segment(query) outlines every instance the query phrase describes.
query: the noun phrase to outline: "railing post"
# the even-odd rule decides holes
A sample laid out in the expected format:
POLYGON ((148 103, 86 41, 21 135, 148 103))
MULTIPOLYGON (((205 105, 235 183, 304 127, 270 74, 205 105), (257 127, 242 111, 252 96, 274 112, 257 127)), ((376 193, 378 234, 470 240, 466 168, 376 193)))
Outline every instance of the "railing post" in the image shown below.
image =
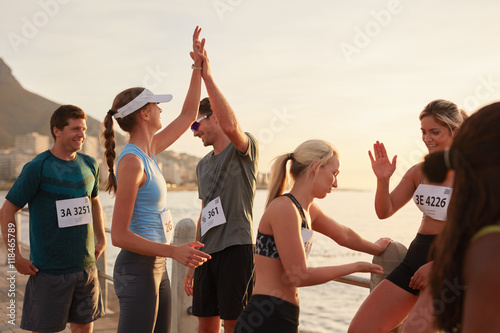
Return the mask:
MULTIPOLYGON (((198 324, 197 318, 187 312, 192 304, 192 298, 186 295, 184 289, 184 279, 187 269, 187 267, 174 260, 172 262, 172 280, 171 284, 172 300, 172 323, 171 328, 172 332, 194 333, 197 332, 198 324)), ((193 219, 185 218, 178 222, 175 226, 173 245, 179 245, 194 241, 195 229, 196 227, 193 219)))
MULTIPOLYGON (((107 275, 107 247, 97 260, 96 263, 96 267, 99 273, 99 282, 101 289, 104 309, 107 310, 108 302, 108 282, 105 276, 107 275)), ((102 220, 103 225, 106 226, 106 214, 103 213, 102 220)), ((106 234, 105 232, 105 237, 107 237, 106 234)))
MULTIPOLYGON (((372 262, 372 263, 380 265, 384 269, 384 274, 371 274, 370 285, 370 292, 401 263, 405 256, 408 249, 405 246, 398 242, 392 241, 383 253, 379 256, 374 256, 372 262)), ((400 332, 402 328, 402 324, 390 332, 395 333, 400 332)))

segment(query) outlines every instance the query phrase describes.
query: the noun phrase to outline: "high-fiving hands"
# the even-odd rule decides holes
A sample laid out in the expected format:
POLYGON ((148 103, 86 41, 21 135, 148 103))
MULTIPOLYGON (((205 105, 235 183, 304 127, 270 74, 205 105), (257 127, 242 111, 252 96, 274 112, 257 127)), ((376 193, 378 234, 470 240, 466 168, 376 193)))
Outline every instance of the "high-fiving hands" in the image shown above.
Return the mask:
POLYGON ((390 162, 385 146, 377 140, 373 147, 374 154, 370 151, 368 151, 371 162, 373 171, 378 179, 382 180, 389 179, 395 171, 396 167, 397 156, 396 154, 390 162))

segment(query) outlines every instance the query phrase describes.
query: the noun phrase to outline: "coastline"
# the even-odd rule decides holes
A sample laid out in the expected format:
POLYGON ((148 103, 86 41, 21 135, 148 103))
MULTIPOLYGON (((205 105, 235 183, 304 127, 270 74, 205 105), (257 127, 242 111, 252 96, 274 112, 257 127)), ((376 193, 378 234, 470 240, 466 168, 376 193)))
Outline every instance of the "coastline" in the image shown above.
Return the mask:
POLYGON ((167 190, 170 191, 197 191, 198 187, 197 184, 190 184, 180 185, 167 183, 167 190))
MULTIPOLYGON (((175 185, 177 184, 167 184, 168 191, 198 191, 198 186, 195 184, 175 185)), ((365 192, 371 189, 345 188, 338 188, 334 191, 342 191, 361 192, 365 192)), ((13 182, 7 182, 3 183, 0 183, 0 191, 9 191, 12 186, 13 182)), ((269 185, 265 184, 258 184, 256 187, 257 190, 267 190, 269 185)), ((100 190, 104 190, 104 186, 100 186, 100 190)))
MULTIPOLYGON (((195 184, 191 184, 179 185, 167 183, 167 187, 168 191, 197 191, 199 187, 195 184)), ((13 182, 7 182, 3 183, 0 183, 0 191, 9 191, 13 184, 13 182)), ((259 185, 257 185, 257 189, 260 190, 264 189, 265 190, 267 189, 267 185, 263 184, 259 185)), ((104 186, 100 186, 100 190, 104 190, 104 186)))

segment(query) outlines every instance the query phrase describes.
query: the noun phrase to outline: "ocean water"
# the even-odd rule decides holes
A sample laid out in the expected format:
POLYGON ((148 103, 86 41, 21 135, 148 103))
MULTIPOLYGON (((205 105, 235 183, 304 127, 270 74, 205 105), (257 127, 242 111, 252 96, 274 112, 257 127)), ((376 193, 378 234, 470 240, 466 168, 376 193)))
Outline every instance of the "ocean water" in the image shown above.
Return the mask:
MULTIPOLYGON (((415 206, 410 202, 392 217, 382 221, 377 218, 374 211, 374 190, 361 191, 335 190, 325 198, 316 201, 323 211, 331 216, 338 222, 348 226, 370 241, 374 241, 381 237, 389 237, 401 243, 407 247, 416 234, 421 218, 421 214, 415 206)), ((300 288, 300 324, 299 328, 301 332, 316 333, 322 332, 335 333, 346 332, 352 318, 363 301, 369 293, 369 289, 333 281, 322 285, 300 288)), ((330 239, 316 232, 308 264, 311 266, 337 265, 357 261, 372 261, 371 255, 354 251, 340 246, 330 239)), ((175 223, 185 218, 190 218, 196 221, 199 215, 201 204, 195 191, 169 191, 167 199, 175 223)), ((257 190, 254 207, 254 230, 256 230, 264 209, 267 194, 267 190, 257 190)), ((100 197, 102 206, 107 217, 107 224, 110 228, 114 199, 105 192, 101 192, 100 197)), ((108 233, 108 274, 112 275, 113 264, 119 249, 112 246, 108 233)), ((28 243, 28 231, 26 217, 22 222, 22 240, 28 243)), ((0 192, 0 205, 4 200, 6 192, 0 192)), ((355 275, 370 278, 368 273, 360 273, 355 275)))

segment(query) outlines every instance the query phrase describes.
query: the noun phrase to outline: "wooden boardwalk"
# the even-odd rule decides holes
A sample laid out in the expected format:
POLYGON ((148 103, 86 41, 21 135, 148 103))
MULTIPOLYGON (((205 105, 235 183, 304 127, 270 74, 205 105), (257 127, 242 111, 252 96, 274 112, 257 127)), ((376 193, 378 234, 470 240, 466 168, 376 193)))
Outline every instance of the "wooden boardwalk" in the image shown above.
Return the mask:
MULTIPOLYGON (((7 264, 7 254, 3 240, 0 240, 0 332, 4 333, 19 332, 27 332, 19 327, 21 320, 25 287, 29 276, 19 274, 15 269, 11 269, 7 264)), ((94 322, 94 332, 103 333, 115 333, 117 330, 119 311, 118 301, 114 292, 113 283, 108 283, 108 306, 106 310, 106 315, 94 322)), ((71 332, 69 325, 61 332, 71 332)), ((23 250, 23 256, 27 255, 26 250, 23 250)))

